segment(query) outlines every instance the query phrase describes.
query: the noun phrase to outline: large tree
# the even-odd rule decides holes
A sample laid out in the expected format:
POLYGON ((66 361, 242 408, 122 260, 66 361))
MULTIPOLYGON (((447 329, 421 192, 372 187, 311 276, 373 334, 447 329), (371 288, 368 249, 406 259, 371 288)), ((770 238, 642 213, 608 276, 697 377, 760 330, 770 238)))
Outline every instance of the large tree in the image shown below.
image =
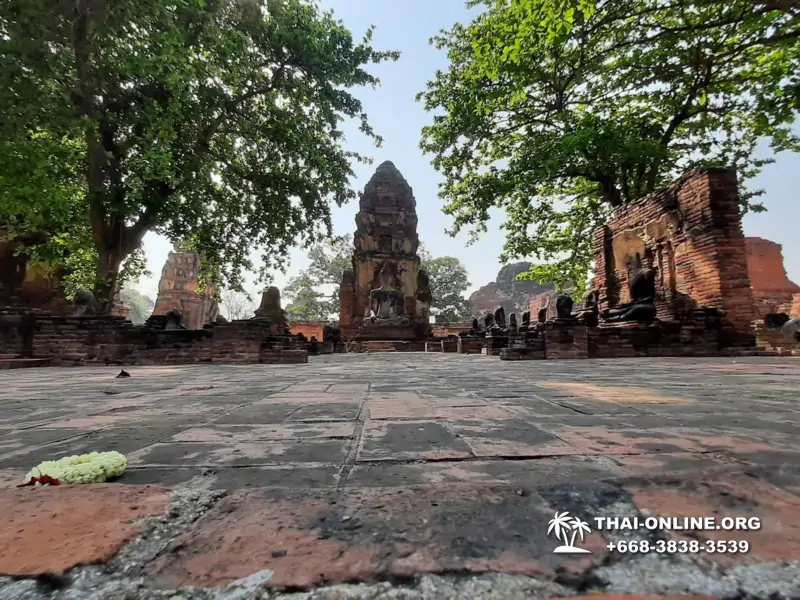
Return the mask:
MULTIPOLYGON (((756 143, 768 139, 774 152, 799 149, 798 138, 790 130, 798 106, 796 94, 800 64, 800 21, 794 15, 747 1, 687 0, 485 0, 486 9, 469 24, 459 24, 432 41, 450 57, 450 69, 439 73, 420 96, 428 110, 439 112, 423 132, 422 149, 434 155, 433 164, 445 177, 439 192, 447 203, 444 211, 454 217, 453 233, 472 226, 476 235, 485 230, 491 207, 505 209, 507 239, 502 259, 532 257, 538 261, 527 277, 561 285, 573 281, 579 289, 585 281, 592 255, 591 231, 607 220, 610 210, 663 186, 687 168, 717 165, 736 167, 743 184, 770 161, 755 158, 756 143)), ((754 199, 761 192, 742 188, 744 209, 764 210, 754 199)))
POLYGON ((329 319, 336 308, 331 306, 324 293, 319 291, 306 270, 296 277, 292 278, 284 290, 284 294, 290 304, 285 307, 291 321, 325 321, 329 319))
MULTIPOLYGON (((370 46, 371 29, 359 44, 343 24, 308 0, 6 0, 0 6, 0 111, 4 116, 0 143, 26 147, 30 139, 45 133, 55 142, 76 150, 63 170, 82 173, 80 211, 88 225, 97 256, 94 280, 99 299, 108 307, 122 262, 141 245, 144 234, 151 230, 189 243, 204 255, 204 274, 219 276, 218 284, 238 288, 254 247, 262 249, 265 270, 281 262, 290 247, 330 228, 330 205, 353 199, 351 161, 365 158, 343 149, 342 120, 357 119, 363 132, 379 143, 358 101, 347 89, 379 82, 364 67, 398 56, 395 52, 376 51, 370 46)), ((66 199, 51 190, 63 188, 61 181, 40 185, 34 179, 28 187, 0 196, 0 212, 36 213, 49 205, 61 213, 69 213, 66 199)))
POLYGON ((432 294, 431 311, 437 322, 465 322, 471 320, 471 305, 465 294, 471 285, 468 279, 468 273, 460 259, 450 256, 434 257, 422 247, 419 252, 422 261, 421 266, 426 272, 428 276, 432 294))

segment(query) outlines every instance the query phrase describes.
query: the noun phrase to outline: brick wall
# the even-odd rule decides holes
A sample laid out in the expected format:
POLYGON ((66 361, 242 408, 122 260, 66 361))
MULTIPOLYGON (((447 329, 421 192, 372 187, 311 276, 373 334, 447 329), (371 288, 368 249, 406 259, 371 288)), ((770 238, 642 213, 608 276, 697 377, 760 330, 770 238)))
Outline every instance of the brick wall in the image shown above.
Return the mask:
POLYGON ((469 331, 473 328, 471 322, 469 323, 439 323, 431 324, 432 333, 433 337, 440 338, 445 338, 451 336, 457 336, 463 332, 469 331))
POLYGON ((552 319, 557 316, 556 303, 558 293, 554 291, 547 291, 532 297, 529 303, 529 308, 531 315, 531 320, 537 322, 539 310, 543 308, 547 308, 546 319, 552 319))
POLYGON ((323 328, 329 323, 322 321, 292 321, 290 324, 290 330, 292 335, 297 335, 302 333, 309 341, 313 336, 319 341, 323 341, 323 328))
POLYGON ((587 326, 584 325, 549 321, 544 324, 543 332, 544 344, 544 355, 546 359, 584 359, 589 357, 587 326))
POLYGON ((16 356, 52 358, 55 365, 83 364, 87 362, 133 364, 187 364, 199 362, 232 363, 307 363, 308 352, 297 348, 293 338, 278 335, 278 326, 264 321, 235 321, 229 324, 200 329, 168 330, 133 325, 122 317, 93 317, 73 318, 27 313, 12 314, 8 311, 1 311, 0 318, 3 334, 0 338, 0 354, 12 354, 16 356))
POLYGON ((746 237, 746 243, 748 272, 754 297, 755 317, 761 320, 767 313, 784 312, 790 312, 782 309, 788 304, 792 304, 793 294, 800 294, 800 287, 789 279, 785 269, 781 245, 766 239, 755 237, 746 237))
POLYGON ((22 309, 0 308, 0 355, 7 355, 15 357, 33 357, 33 339, 35 320, 33 313, 22 309))
POLYGON ((748 276, 745 240, 742 230, 736 175, 731 169, 707 169, 689 172, 668 187, 617 209, 608 225, 600 228, 594 233, 595 265, 594 287, 600 290, 600 308, 605 309, 629 301, 628 284, 628 266, 638 255, 643 265, 658 268, 656 305, 660 319, 683 319, 696 307, 712 307, 724 311, 737 334, 736 344, 752 344, 753 296, 748 276))

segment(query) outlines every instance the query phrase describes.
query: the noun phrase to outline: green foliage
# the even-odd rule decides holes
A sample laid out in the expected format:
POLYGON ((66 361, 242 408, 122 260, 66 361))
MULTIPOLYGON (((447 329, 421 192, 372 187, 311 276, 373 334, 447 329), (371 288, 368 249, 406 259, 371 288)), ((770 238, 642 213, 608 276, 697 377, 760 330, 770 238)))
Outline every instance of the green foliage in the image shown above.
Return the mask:
POLYGON ((428 274, 432 295, 431 311, 437 322, 463 322, 471 320, 471 306, 465 294, 470 285, 466 269, 458 258, 449 256, 435 258, 429 257, 423 261, 422 267, 428 274))
POLYGON ((96 250, 95 289, 107 303, 115 287, 120 264, 139 247, 146 232, 153 231, 190 244, 204 256, 204 277, 238 290, 254 249, 262 249, 264 272, 283 263, 290 246, 309 242, 330 229, 330 206, 356 197, 349 185, 352 161, 367 161, 366 157, 344 150, 341 123, 346 119, 357 119, 363 132, 379 144, 357 99, 347 89, 378 84, 366 66, 397 58, 397 53, 373 50, 370 29, 360 44, 344 25, 309 0, 138 0, 134 2, 67 0, 5 0, 0 6, 0 90, 0 159, 28 170, 1 179, 0 204, 1 214, 47 215, 48 231, 72 232, 73 217, 79 217, 96 250))
POLYGON ((336 317, 339 311, 339 286, 343 271, 348 268, 352 268, 352 257, 353 247, 352 236, 334 236, 317 242, 310 246, 308 254, 310 265, 298 275, 290 280, 283 292, 292 303, 292 309, 286 308, 294 320, 322 320, 326 321, 336 317))
MULTIPOLYGON (((775 152, 800 149, 800 140, 790 131, 798 106, 800 62, 800 19, 784 12, 765 10, 754 2, 627 0, 581 2, 538 0, 486 0, 487 9, 467 25, 460 24, 432 40, 451 60, 448 72, 440 72, 419 97, 434 115, 432 124, 424 129, 421 145, 445 179, 439 190, 446 203, 445 212, 454 218, 453 234, 470 227, 474 236, 484 232, 492 207, 505 210, 507 241, 501 260, 530 257, 539 264, 526 276, 564 286, 570 280, 581 290, 591 261, 590 232, 608 219, 609 211, 665 185, 687 169, 711 166, 736 167, 743 185, 774 159, 755 159, 756 142, 767 139, 775 152)), ((765 210, 756 200, 762 192, 741 187, 744 210, 765 210)))
POLYGON ((154 300, 147 296, 142 294, 134 288, 130 287, 122 287, 120 294, 120 298, 123 303, 129 310, 129 318, 133 324, 143 324, 153 311, 155 304, 154 300))
POLYGON ((307 272, 303 272, 299 276, 292 278, 284 290, 284 294, 290 301, 286 308, 287 313, 292 321, 324 321, 329 319, 332 312, 331 307, 323 294, 315 289, 314 282, 307 272))

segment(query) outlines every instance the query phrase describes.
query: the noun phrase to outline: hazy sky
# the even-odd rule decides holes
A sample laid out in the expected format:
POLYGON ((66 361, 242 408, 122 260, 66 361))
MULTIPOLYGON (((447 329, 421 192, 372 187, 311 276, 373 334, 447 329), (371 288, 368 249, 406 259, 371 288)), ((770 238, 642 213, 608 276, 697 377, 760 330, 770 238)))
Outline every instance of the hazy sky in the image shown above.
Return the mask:
MULTIPOLYGON (((357 91, 374 128, 384 139, 383 148, 377 149, 353 128, 348 128, 348 147, 375 158, 373 166, 356 165, 354 186, 361 191, 377 165, 390 159, 403 174, 413 189, 417 204, 420 239, 434 256, 451 255, 460 258, 468 269, 473 290, 492 281, 500 267, 499 257, 503 244, 503 236, 499 229, 503 214, 498 212, 479 242, 466 247, 466 233, 454 238, 447 236, 444 230, 451 225, 450 218, 441 212, 443 203, 437 196, 438 175, 419 150, 420 128, 430 122, 430 116, 414 98, 438 69, 447 69, 446 56, 428 44, 429 38, 443 28, 448 28, 458 21, 466 22, 471 17, 462 0, 405 0, 401 2, 386 0, 323 0, 359 39, 370 25, 377 26, 373 41, 376 48, 401 51, 401 59, 372 68, 383 84, 375 90, 367 89, 357 91)), ((766 190, 765 201, 769 212, 744 216, 745 235, 765 237, 782 244, 786 267, 791 279, 800 284, 800 236, 798 228, 800 185, 800 156, 781 154, 775 164, 767 167, 755 185, 766 190)), ((161 270, 171 246, 164 238, 151 234, 145 237, 144 245, 152 277, 142 279, 137 287, 155 299, 161 270)), ((358 203, 352 202, 333 212, 334 227, 337 234, 353 233, 358 203)), ((293 251, 287 275, 275 274, 274 283, 280 287, 308 263, 303 251, 293 251)))

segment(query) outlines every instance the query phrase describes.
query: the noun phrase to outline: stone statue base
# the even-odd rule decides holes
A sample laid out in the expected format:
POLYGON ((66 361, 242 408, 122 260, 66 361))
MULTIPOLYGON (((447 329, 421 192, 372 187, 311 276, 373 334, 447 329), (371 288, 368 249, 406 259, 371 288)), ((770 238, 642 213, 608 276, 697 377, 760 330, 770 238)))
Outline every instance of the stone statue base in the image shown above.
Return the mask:
POLYGON ((405 317, 391 317, 387 318, 369 317, 367 324, 371 327, 408 327, 410 324, 410 320, 405 317))
POLYGON ((400 325, 393 325, 375 324, 368 322, 362 324, 344 325, 341 326, 341 335, 344 340, 393 341, 400 341, 404 340, 415 341, 423 340, 430 336, 430 326, 426 327, 420 324, 400 325))

